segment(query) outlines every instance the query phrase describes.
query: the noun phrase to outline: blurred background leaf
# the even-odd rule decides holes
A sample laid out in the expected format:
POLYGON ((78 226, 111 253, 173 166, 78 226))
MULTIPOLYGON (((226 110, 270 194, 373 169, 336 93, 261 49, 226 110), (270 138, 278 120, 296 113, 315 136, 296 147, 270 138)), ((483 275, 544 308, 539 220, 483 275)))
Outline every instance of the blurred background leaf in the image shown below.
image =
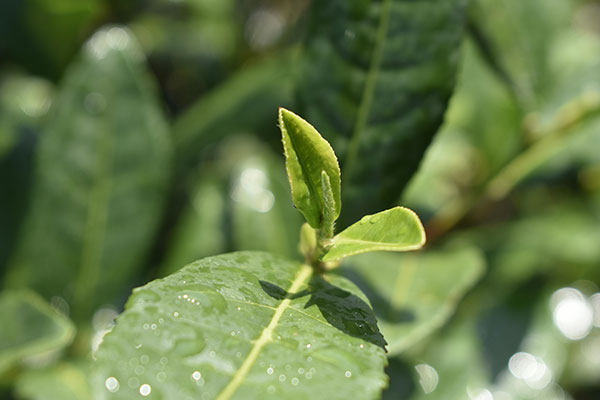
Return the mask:
POLYGON ((48 298, 58 296, 66 298, 77 320, 86 317, 97 306, 117 300, 126 290, 152 239, 160 216, 170 163, 170 149, 166 123, 154 98, 152 84, 143 67, 143 57, 132 36, 123 28, 113 27, 97 32, 85 46, 79 60, 67 73, 40 144, 31 207, 18 249, 11 263, 9 286, 30 286, 48 298))
POLYGON ((300 113, 315 126, 334 147, 339 158, 344 178, 343 208, 340 224, 345 227, 359 219, 362 215, 375 213, 394 205, 405 185, 416 170, 423 154, 440 124, 455 81, 464 21, 465 2, 461 0, 424 2, 411 2, 387 0, 378 2, 346 1, 314 2, 311 11, 307 38, 303 55, 303 67, 298 80, 298 94, 300 113))

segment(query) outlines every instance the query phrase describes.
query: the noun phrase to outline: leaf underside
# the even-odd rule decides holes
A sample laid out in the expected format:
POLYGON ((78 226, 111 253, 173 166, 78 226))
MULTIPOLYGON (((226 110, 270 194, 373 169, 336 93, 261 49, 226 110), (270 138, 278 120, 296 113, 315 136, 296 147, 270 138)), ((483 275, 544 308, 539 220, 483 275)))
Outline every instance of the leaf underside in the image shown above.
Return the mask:
POLYGON ((148 398, 206 399, 304 399, 313 397, 315 393, 334 399, 358 398, 363 399, 377 399, 387 380, 382 370, 385 363, 384 341, 366 299, 354 285, 340 276, 313 276, 311 267, 265 253, 257 252, 239 252, 203 259, 162 280, 157 280, 135 290, 112 332, 108 334, 96 355, 94 386, 98 399, 124 399, 137 398, 140 392, 152 388, 148 398), (118 390, 114 389, 115 380, 119 382, 118 390))
POLYGON ((463 30, 464 0, 407 1, 403 0, 360 1, 335 0, 313 3, 311 23, 305 47, 305 64, 298 83, 299 112, 315 126, 334 147, 341 163, 344 182, 342 226, 347 226, 366 213, 373 213, 394 205, 407 182, 416 170, 424 152, 441 122, 456 76, 459 49, 463 30))
POLYGON ((412 211, 403 207, 396 207, 376 214, 363 217, 360 221, 347 228, 333 238, 327 251, 322 258, 322 261, 331 261, 357 254, 374 251, 409 251, 421 248, 425 242, 425 231, 417 215, 412 211))

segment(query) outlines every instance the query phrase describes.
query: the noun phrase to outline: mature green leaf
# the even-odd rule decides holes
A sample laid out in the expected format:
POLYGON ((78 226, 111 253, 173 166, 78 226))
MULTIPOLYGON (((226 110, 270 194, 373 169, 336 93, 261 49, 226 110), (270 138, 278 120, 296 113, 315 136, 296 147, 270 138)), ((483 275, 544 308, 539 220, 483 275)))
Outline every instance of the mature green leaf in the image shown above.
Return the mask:
POLYGON ((132 36, 123 28, 114 27, 97 32, 86 45, 79 60, 70 69, 63 83, 52 115, 40 143, 32 205, 19 246, 10 266, 9 277, 11 286, 31 286, 45 296, 63 296, 69 301, 76 317, 88 314, 94 306, 112 302, 121 291, 147 250, 159 218, 169 171, 170 149, 167 128, 144 68, 142 56, 132 36))
POLYGON ((327 252, 321 257, 322 261, 331 261, 357 254, 375 251, 409 251, 421 248, 425 242, 425 231, 418 217, 413 211, 403 207, 397 207, 372 215, 368 215, 335 236, 328 244, 327 252))
POLYGON ((405 350, 441 326, 451 315, 460 299, 482 275, 484 270, 483 258, 476 249, 462 246, 410 254, 376 253, 360 255, 352 258, 343 264, 342 273, 356 283, 370 299, 383 333, 389 344, 389 354, 396 354, 405 350))
POLYGON ((91 400, 92 398, 88 382, 87 371, 76 364, 65 363, 61 363, 47 368, 37 369, 31 369, 24 372, 18 379, 15 386, 15 392, 19 399, 36 400, 91 400))
POLYGON ((313 3, 311 24, 304 54, 305 65, 299 81, 300 112, 328 139, 340 157, 344 179, 344 213, 341 224, 345 227, 366 213, 372 213, 393 206, 404 186, 415 171, 427 146, 441 122, 455 79, 459 50, 463 29, 464 0, 407 1, 403 0, 386 0, 367 2, 359 0, 338 0, 313 3))
POLYGON ((9 368, 21 362, 26 358, 54 351, 58 351, 70 343, 74 336, 75 329, 72 323, 63 315, 53 308, 36 294, 28 290, 19 290, 15 291, 4 291, 0 296, 0 341, 0 374, 9 368))
POLYGON ((149 393, 148 398, 196 399, 200 397, 223 399, 307 399, 315 395, 335 399, 353 398, 376 399, 386 382, 383 367, 385 363, 384 341, 378 330, 375 319, 364 295, 349 281, 338 275, 314 275, 311 267, 266 253, 254 252, 239 252, 200 260, 164 279, 155 281, 135 290, 112 332, 108 333, 96 355, 94 386, 98 399, 131 399, 149 393))
POLYGON ((328 175, 335 206, 334 219, 338 217, 341 209, 340 178, 340 171, 334 151, 326 140, 322 138, 318 131, 306 121, 290 111, 280 108, 279 113, 279 121, 286 160, 286 167, 292 191, 292 196, 294 203, 310 225, 316 229, 320 229, 325 203, 322 184, 322 171, 328 175))

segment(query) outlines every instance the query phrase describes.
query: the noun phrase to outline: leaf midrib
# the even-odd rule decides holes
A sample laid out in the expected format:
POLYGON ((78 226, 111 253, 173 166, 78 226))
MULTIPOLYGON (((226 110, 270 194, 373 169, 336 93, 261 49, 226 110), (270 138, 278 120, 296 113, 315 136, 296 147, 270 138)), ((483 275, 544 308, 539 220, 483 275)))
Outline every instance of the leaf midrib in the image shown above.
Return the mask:
POLYGON ((368 115, 372 105, 375 89, 375 84, 381 64, 383 56, 383 50, 387 37, 391 8, 392 0, 383 0, 382 9, 379 19, 375 47, 372 54, 369 69, 361 97, 361 101, 353 131, 343 165, 344 171, 342 176, 351 177, 352 169, 357 157, 361 134, 366 127, 368 115))
MULTIPOLYGON (((268 343, 272 341, 272 335, 285 311, 289 306, 292 300, 289 295, 282 301, 276 309, 272 319, 256 341, 240 367, 235 373, 231 380, 219 394, 215 400, 229 400, 243 383, 250 370, 256 361, 262 350, 268 343)), ((304 264, 302 264, 299 272, 292 282, 290 287, 288 293, 292 294, 298 292, 301 287, 305 284, 312 275, 313 271, 312 267, 304 264)))
POLYGON ((290 139, 290 143, 295 154, 303 174, 305 177, 304 181, 306 182, 308 188, 311 195, 311 199, 316 199, 320 218, 322 217, 321 211, 323 208, 322 200, 319 195, 311 176, 305 164, 305 161, 296 150, 296 143, 292 135, 291 135, 288 130, 287 135, 290 139))

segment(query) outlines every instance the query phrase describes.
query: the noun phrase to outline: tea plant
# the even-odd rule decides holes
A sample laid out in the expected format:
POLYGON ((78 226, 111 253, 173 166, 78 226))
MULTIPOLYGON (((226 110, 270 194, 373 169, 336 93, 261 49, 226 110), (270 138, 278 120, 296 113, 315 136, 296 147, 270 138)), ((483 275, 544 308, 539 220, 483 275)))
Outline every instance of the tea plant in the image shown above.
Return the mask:
POLYGON ((304 398, 316 393, 335 398, 354 396, 361 398, 377 398, 385 385, 385 342, 365 295, 347 279, 332 273, 342 258, 355 254, 380 250, 404 251, 419 249, 426 239, 420 222, 412 211, 399 207, 365 217, 336 235, 334 225, 341 211, 341 182, 339 166, 333 150, 312 126, 290 111, 279 109, 279 121, 294 204, 308 222, 303 226, 300 246, 306 262, 301 263, 263 252, 238 252, 200 260, 163 279, 155 281, 135 290, 113 330, 105 338, 97 352, 94 385, 106 388, 101 398, 131 398, 139 394, 156 398, 214 398, 223 400, 233 398, 304 398))
POLYGON ((598 338, 600 238, 599 82, 600 38, 597 27, 597 1, 557 0, 329 0, 238 1, 234 0, 21 0, 0 2, 0 366, 0 400, 87 400, 108 398, 378 398, 396 400, 598 398, 600 372, 598 338), (428 245, 419 251, 400 252, 419 246, 423 227, 401 204, 417 211, 427 233, 428 245), (286 109, 295 110, 323 134, 326 143, 310 124, 286 109), (279 129, 274 114, 281 105, 279 129))

